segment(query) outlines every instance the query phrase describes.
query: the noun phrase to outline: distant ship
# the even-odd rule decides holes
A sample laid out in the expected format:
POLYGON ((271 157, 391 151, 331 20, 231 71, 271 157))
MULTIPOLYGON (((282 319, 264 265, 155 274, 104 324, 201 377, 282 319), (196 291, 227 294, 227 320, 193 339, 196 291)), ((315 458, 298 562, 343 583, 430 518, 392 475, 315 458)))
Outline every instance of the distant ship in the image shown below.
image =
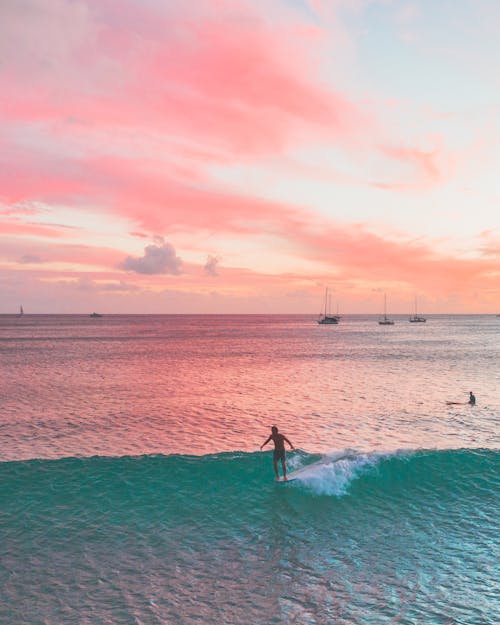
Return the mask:
POLYGON ((21 304, 19 311, 18 317, 20 317, 24 315, 24 312, 23 307, 21 304))
POLYGON ((417 299, 415 296, 415 314, 411 316, 410 315, 409 321, 413 323, 419 323, 426 322, 426 318, 418 315, 417 312, 417 299))
POLYGON ((386 294, 384 294, 384 317, 378 321, 379 325, 394 325, 394 321, 388 318, 386 312, 386 294))
POLYGON ((92 318, 99 318, 103 316, 102 314, 99 314, 95 312, 94 312, 89 315, 92 318))
POLYGON ((410 317, 409 321, 413 323, 420 322, 425 322, 428 320, 425 318, 420 316, 414 315, 411 317, 410 317))
POLYGON ((318 324, 325 325, 329 325, 338 324, 340 317, 337 315, 333 315, 327 311, 328 299, 328 286, 325 292, 325 302, 324 313, 322 313, 317 321, 318 324))

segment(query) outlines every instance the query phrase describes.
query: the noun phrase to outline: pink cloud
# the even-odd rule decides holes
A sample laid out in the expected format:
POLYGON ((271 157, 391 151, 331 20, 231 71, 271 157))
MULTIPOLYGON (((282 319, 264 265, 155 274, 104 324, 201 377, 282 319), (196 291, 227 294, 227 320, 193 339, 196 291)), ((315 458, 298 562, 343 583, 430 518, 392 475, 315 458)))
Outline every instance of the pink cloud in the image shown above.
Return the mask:
POLYGON ((381 153, 393 161, 409 167, 409 171, 405 176, 398 175, 399 180, 388 182, 374 182, 373 186, 390 190, 421 189, 441 182, 453 169, 456 159, 450 150, 446 150, 442 145, 442 140, 439 140, 439 144, 431 150, 424 150, 413 147, 386 144, 380 147, 381 153))
MULTIPOLYGON (((289 293, 304 293, 295 303, 303 312, 313 309, 325 284, 334 287, 344 306, 351 309, 358 302, 376 299, 373 289, 375 284, 403 300, 416 290, 428 298, 438 300, 453 292, 462 301, 462 305, 477 309, 477 299, 473 301, 471 293, 483 292, 485 302, 498 298, 498 260, 493 258, 458 259, 436 253, 429 245, 406 240, 390 241, 367 231, 363 226, 330 228, 319 234, 314 234, 298 221, 294 230, 290 229, 286 244, 290 249, 300 247, 302 257, 324 263, 325 269, 314 272, 261 273, 250 269, 233 266, 217 267, 217 285, 206 280, 203 264, 183 263, 182 281, 175 275, 128 272, 126 279, 118 267, 123 257, 120 251, 82 246, 55 245, 27 245, 23 248, 8 244, 9 240, 0 240, 0 248, 3 258, 19 263, 18 284, 26 284, 31 280, 54 280, 54 273, 48 268, 44 270, 44 262, 60 262, 80 265, 78 271, 61 270, 56 273, 61 285, 80 289, 89 288, 95 291, 114 290, 122 297, 128 293, 132 298, 126 305, 138 311, 148 300, 134 301, 134 293, 159 293, 171 288, 175 289, 182 301, 186 302, 182 293, 202 302, 208 293, 207 288, 217 289, 218 297, 230 311, 236 305, 242 311, 258 306, 267 311, 266 300, 279 310, 279 300, 289 293), (24 264, 24 259, 15 255, 23 251, 38 256, 36 267, 24 264)), ((116 300, 107 300, 106 306, 118 305, 116 300)))
POLYGON ((23 264, 26 262, 26 258, 32 257, 36 258, 38 263, 53 263, 57 262, 77 264, 88 267, 93 266, 111 267, 116 266, 123 260, 123 253, 109 248, 72 244, 35 241, 31 239, 13 238, 6 236, 0 236, 0 260, 23 264))
MULTIPOLYGON (((271 21, 259 15, 250 4, 234 3, 229 8, 216 2, 200 2, 195 12, 178 7, 103 0, 99 3, 31 0, 22 7, 11 1, 3 9, 5 36, 0 48, 6 60, 4 78, 0 78, 0 102, 10 129, 0 157, 0 195, 9 203, 25 200, 62 201, 97 205, 99 209, 125 215, 150 232, 164 234, 175 224, 229 229, 262 216, 290 210, 284 206, 211 188, 206 183, 205 166, 212 161, 256 158, 261 155, 282 154, 286 148, 315 140, 349 144, 374 131, 371 118, 344 95, 320 83, 310 42, 320 45, 311 34, 311 28, 291 19, 271 21), (150 146, 150 158, 110 155, 110 137, 123 138, 131 152, 130 133, 137 132, 146 146, 150 135, 169 136, 169 146, 150 146), (19 39, 28 40, 27 49, 16 46, 19 39)), ((435 155, 410 148, 382 148, 389 158, 409 163, 428 180, 437 181, 440 175, 435 155)), ((403 183, 387 182, 379 183, 386 188, 400 188, 403 183)))
MULTIPOLYGON (((299 22, 299 12, 276 18, 258 13, 258 4, 237 2, 157 3, 143 3, 130 0, 7 0, 0 5, 0 109, 0 197, 8 206, 1 212, 2 258, 27 265, 26 259, 77 264, 90 273, 94 264, 105 268, 103 275, 120 276, 126 252, 105 248, 61 244, 64 229, 56 224, 26 223, 15 203, 37 201, 92 208, 93 213, 128 218, 131 237, 171 236, 177 230, 206 229, 235 238, 247 234, 272 234, 285 251, 332 268, 331 275, 346 283, 349 279, 417 283, 433 291, 490 285, 498 241, 483 241, 482 258, 458 259, 438 255, 429 244, 375 235, 362 225, 312 224, 305 207, 295 207, 228 189, 210 180, 210 164, 252 164, 257 158, 271 156, 288 161, 288 172, 314 175, 337 183, 360 184, 367 176, 334 175, 324 166, 312 172, 291 163, 287 151, 316 144, 340 149, 352 156, 358 147, 382 159, 390 174, 378 177, 372 185, 391 190, 424 188, 442 182, 453 167, 453 156, 439 140, 430 150, 415 148, 401 140, 382 136, 365 103, 359 107, 345 91, 323 82, 317 70, 324 51, 320 29, 299 22), (54 239, 54 246, 30 240, 23 236, 54 239)), ((183 265, 183 278, 190 287, 207 274, 218 274, 234 289, 241 288, 241 279, 272 289, 278 284, 303 280, 300 276, 267 277, 236 267, 220 268, 210 255, 205 266, 183 265)), ((160 287, 166 269, 174 273, 176 253, 157 245, 164 254, 129 257, 130 281, 160 287)), ((328 270, 313 278, 324 281, 330 278, 328 270)))
POLYGON ((10 3, 4 28, 8 32, 2 49, 6 67, 1 91, 3 112, 12 120, 32 121, 77 118, 94 126, 111 125, 153 127, 160 130, 188 134, 241 154, 281 150, 304 123, 333 138, 358 133, 366 118, 345 96, 317 86, 311 78, 315 73, 308 50, 310 36, 297 37, 301 31, 285 22, 268 23, 248 6, 235 4, 225 11, 220 4, 200 3, 198 16, 171 6, 164 9, 128 2, 55 2, 49 5, 32 0, 31 8, 24 5, 23 15, 10 3), (28 42, 28 50, 20 50, 16 42, 21 39, 28 42))
POLYGON ((431 242, 415 241, 408 237, 402 237, 398 240, 372 233, 363 225, 342 225, 334 226, 326 224, 323 229, 317 228, 312 231, 307 221, 296 216, 295 220, 289 222, 287 230, 287 240, 291 249, 296 249, 303 258, 321 262, 333 269, 321 276, 322 281, 330 279, 337 279, 341 282, 354 280, 368 284, 371 281, 377 283, 397 284, 399 289, 403 284, 417 286, 424 292, 440 293, 447 291, 468 292, 472 287, 477 288, 494 286, 499 268, 497 259, 493 257, 480 257, 463 259, 445 255, 433 249, 431 242))
POLYGON ((439 179, 439 170, 435 162, 436 155, 436 151, 431 151, 427 152, 413 148, 399 147, 394 147, 384 146, 383 151, 389 156, 397 160, 414 162, 426 173, 427 177, 433 180, 439 179))
POLYGON ((67 234, 66 229, 56 227, 42 224, 27 223, 17 219, 2 219, 0 216, 0 232, 2 235, 31 236, 43 237, 56 239, 64 237, 67 234))
POLYGON ((17 202, 35 199, 47 201, 86 203, 133 220, 149 233, 164 234, 177 225, 239 231, 251 230, 250 223, 286 215, 291 210, 284 205, 251 197, 247 197, 201 184, 189 184, 171 178, 167 172, 151 170, 146 163, 118 158, 103 157, 85 161, 47 157, 39 169, 30 157, 23 159, 20 154, 16 162, 17 177, 9 176, 7 168, 3 168, 0 155, 0 190, 6 201, 17 202))
POLYGON ((84 183, 85 172, 83 164, 74 158, 46 154, 44 150, 40 149, 17 146, 11 141, 2 141, 0 145, 0 197, 5 203, 13 205, 25 201, 51 200, 55 199, 70 198, 84 193, 85 188, 84 183))
MULTIPOLYGON (((404 236, 399 240, 374 234, 362 225, 349 226, 328 224, 311 226, 310 219, 306 213, 280 204, 248 197, 226 194, 216 190, 185 186, 171 180, 157 178, 134 168, 132 164, 119 159, 102 159, 73 169, 84 174, 87 178, 75 182, 76 189, 88 187, 92 191, 91 196, 141 224, 142 228, 150 232, 165 233, 183 223, 193 227, 225 230, 233 236, 247 233, 268 232, 282 239, 281 249, 289 253, 296 253, 306 259, 323 263, 334 268, 333 275, 337 274, 343 281, 350 278, 362 281, 403 282, 436 292, 442 289, 467 289, 471 285, 491 285, 489 275, 498 267, 493 259, 456 259, 440 255, 430 247, 430 243, 415 242, 404 236)), ((118 266, 123 262, 123 256, 117 251, 96 252, 93 248, 66 246, 39 251, 30 244, 14 258, 33 253, 44 259, 64 260, 83 264, 96 263, 107 267, 118 266)), ((490 237, 482 250, 490 255, 495 248, 490 237)), ((22 234, 24 225, 18 225, 18 233, 22 234)), ((156 271, 139 271, 153 275, 156 271)), ((43 227, 41 233, 50 234, 43 227)), ((317 276, 323 281, 327 276, 317 276)), ((224 277, 229 275, 225 268, 224 277)))
MULTIPOLYGON (((479 236, 480 246, 480 250, 483 255, 487 257, 496 258, 500 261, 500 235, 494 229, 481 232, 479 236)), ((497 271, 500 273, 500 264, 497 271)))
POLYGON ((14 217, 23 215, 25 216, 29 215, 30 216, 35 215, 40 213, 39 209, 31 206, 19 204, 18 205, 14 205, 8 208, 0 209, 0 216, 14 217))
POLYGON ((132 293, 136 293, 142 289, 137 285, 129 282, 125 282, 121 280, 117 281, 103 281, 102 279, 98 282, 89 277, 85 276, 86 277, 81 277, 74 283, 76 288, 79 290, 91 292, 109 292, 132 293))
POLYGON ((0 47, 6 71, 0 76, 0 101, 6 126, 0 153, 0 197, 8 203, 37 200, 93 205, 100 210, 128 216, 149 233, 164 234, 174 225, 233 229, 270 214, 290 210, 278 204, 231 193, 207 185, 204 169, 209 162, 251 158, 280 151, 314 137, 342 142, 359 135, 371 122, 346 96, 319 85, 309 47, 311 43, 311 29, 291 20, 271 22, 257 14, 250 4, 234 4, 229 8, 216 2, 200 2, 196 13, 179 7, 143 5, 128 1, 77 2, 32 0, 21 6, 12 1, 4 5, 0 33, 0 47), (146 146, 150 135, 168 136, 172 145, 153 148, 149 159, 110 155, 110 137, 129 141, 130 133, 139 132, 146 146), (19 49, 18 40, 27 40, 27 47, 19 49))

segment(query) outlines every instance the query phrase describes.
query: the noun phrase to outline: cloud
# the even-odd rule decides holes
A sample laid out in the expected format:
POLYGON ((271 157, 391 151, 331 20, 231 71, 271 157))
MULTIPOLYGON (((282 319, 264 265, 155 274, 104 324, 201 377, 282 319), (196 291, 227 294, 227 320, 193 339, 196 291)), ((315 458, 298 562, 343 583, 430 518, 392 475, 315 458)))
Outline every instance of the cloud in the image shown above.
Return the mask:
POLYGON ((216 256, 210 255, 208 255, 206 263, 204 267, 204 268, 206 275, 211 276, 218 276, 217 266, 219 262, 220 259, 216 256))
POLYGON ((98 292, 102 291, 109 292, 121 292, 123 293, 136 292, 140 290, 139 286, 121 281, 104 282, 93 280, 86 276, 79 278, 75 284, 77 289, 83 291, 89 291, 98 292))
POLYGON ((84 291, 91 291, 95 290, 95 283, 89 278, 85 276, 76 281, 76 285, 77 289, 84 291))
POLYGON ((111 292, 115 291, 118 292, 136 292, 142 289, 137 285, 121 281, 117 282, 113 282, 105 283, 99 285, 100 289, 111 292))
POLYGON ((177 256, 174 247, 169 243, 165 241, 161 237, 157 237, 154 244, 146 246, 143 257, 127 257, 121 265, 121 268, 141 274, 149 275, 162 274, 169 274, 178 275, 183 261, 177 256))
MULTIPOLYGON (((229 165, 268 156, 284 157, 286 152, 319 143, 343 148, 348 159, 354 157, 351 148, 370 142, 378 131, 366 101, 358 105, 340 84, 329 84, 322 78, 320 59, 331 61, 320 26, 306 28, 295 12, 282 8, 281 19, 272 18, 247 2, 223 3, 201 0, 194 9, 185 9, 182 3, 141 3, 125 0, 118 6, 114 0, 68 2, 64 0, 27 0, 20 6, 11 0, 5 4, 0 22, 0 52, 7 70, 0 75, 5 133, 0 158, 0 196, 8 202, 34 201, 57 202, 70 207, 81 203, 132 219, 134 235, 167 232, 171 225, 226 228, 270 207, 261 197, 248 198, 209 183, 213 163, 229 165), (27 48, 17 46, 19 39, 27 42, 27 48)), ((429 182, 439 181, 438 155, 407 148, 375 149, 378 158, 406 165, 429 182)), ((380 182, 391 188, 392 178, 380 182)))
POLYGON ((56 263, 68 265, 81 265, 89 268, 94 267, 106 268, 115 267, 123 257, 123 252, 111 248, 94 246, 67 244, 57 242, 37 241, 31 238, 22 239, 18 237, 4 236, 0 235, 0 261, 15 262, 23 262, 22 259, 37 259, 45 264, 56 263))
POLYGON ((345 95, 315 84, 317 61, 311 51, 311 29, 289 19, 271 21, 246 2, 233 2, 229 8, 218 2, 197 2, 195 11, 182 7, 183 3, 164 3, 162 7, 125 0, 119 6, 112 0, 68 2, 57 0, 48 4, 38 0, 26 0, 21 10, 11 1, 0 23, 0 52, 6 64, 5 78, 0 77, 6 115, 14 121, 64 120, 73 126, 75 117, 91 127, 115 126, 146 127, 150 124, 157 131, 182 133, 234 152, 252 154, 282 149, 303 124, 317 126, 319 131, 335 137, 358 132, 363 116, 345 95), (152 85, 144 99, 144 87, 152 85), (19 49, 19 39, 28 43, 19 49))
MULTIPOLYGON (((479 235, 481 243, 480 248, 481 253, 485 256, 490 257, 496 258, 500 259, 500 235, 498 235, 496 230, 491 229, 491 230, 484 231, 479 235)), ((499 269, 500 272, 500 266, 499 269)))
MULTIPOLYGON (((188 264, 176 255, 216 249, 224 252, 224 289, 246 294, 253 289, 273 294, 288 281, 300 291, 305 276, 347 288, 350 283, 379 285, 384 280, 406 284, 419 282, 427 290, 487 288, 498 278, 499 237, 484 238, 480 249, 456 259, 441 255, 432 241, 416 242, 410 236, 396 235, 361 206, 384 195, 372 192, 372 187, 394 191, 430 191, 456 174, 456 160, 469 142, 468 135, 439 135, 449 127, 427 120, 408 101, 399 100, 400 90, 378 92, 377 73, 363 83, 363 54, 357 56, 358 30, 343 24, 343 13, 373 5, 372 0, 307 0, 302 3, 198 0, 194 3, 123 0, 5 0, 0 3, 0 89, 2 104, 0 127, 0 262, 17 275, 51 276, 87 271, 99 288, 121 297, 123 268, 142 291, 164 289, 166 274, 183 275, 176 285, 181 291, 208 290, 206 276, 218 276, 220 258, 209 254, 205 264, 188 264), (295 197, 276 177, 277 162, 288 179, 319 180, 318 191, 295 197), (335 221, 337 199, 353 206, 360 227, 335 221), (329 223, 320 223, 322 193, 333 197, 329 223), (134 258, 127 248, 114 249, 133 236, 145 254, 134 258), (259 255, 269 254, 269 275, 259 274, 259 255), (148 246, 152 233, 164 234, 171 243, 158 239, 148 246), (298 5, 316 7, 317 12, 298 10, 298 5), (68 224, 84 223, 82 231, 68 224)), ((406 4, 399 17, 412 22, 414 8, 406 4)))
POLYGON ((9 216, 28 216, 36 215, 42 212, 44 212, 37 206, 19 203, 8 206, 0 204, 0 215, 9 216))
POLYGON ((36 255, 32 254, 24 254, 18 261, 22 264, 36 264, 41 263, 43 262, 42 258, 36 255))
POLYGON ((42 237, 52 239, 63 238, 65 229, 57 226, 33 223, 28 223, 16 218, 6 218, 2 219, 0 216, 0 227, 2 235, 26 236, 33 237, 42 237))

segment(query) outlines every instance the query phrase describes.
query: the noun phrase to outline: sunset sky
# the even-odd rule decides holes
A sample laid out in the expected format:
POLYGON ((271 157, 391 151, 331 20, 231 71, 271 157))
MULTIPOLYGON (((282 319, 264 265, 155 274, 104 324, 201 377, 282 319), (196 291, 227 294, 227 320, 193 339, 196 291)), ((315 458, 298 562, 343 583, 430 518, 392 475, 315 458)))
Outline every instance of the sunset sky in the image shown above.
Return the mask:
POLYGON ((325 288, 329 286, 341 313, 381 312, 385 292, 391 313, 410 313, 416 295, 422 313, 469 312, 500 313, 500 71, 500 2, 494 0, 265 0, 1 0, 0 11, 0 313, 16 313, 21 303, 27 313, 319 313, 325 288))

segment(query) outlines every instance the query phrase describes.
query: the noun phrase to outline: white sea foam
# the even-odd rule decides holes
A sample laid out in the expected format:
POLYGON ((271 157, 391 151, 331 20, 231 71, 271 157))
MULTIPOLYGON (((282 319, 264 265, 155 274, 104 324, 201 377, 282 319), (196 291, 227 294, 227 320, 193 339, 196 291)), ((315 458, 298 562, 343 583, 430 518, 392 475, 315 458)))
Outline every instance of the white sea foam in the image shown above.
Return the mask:
POLYGON ((351 482, 358 477, 361 472, 368 467, 376 465, 382 457, 387 457, 387 453, 377 452, 365 453, 350 449, 328 452, 315 462, 296 469, 289 476, 319 495, 329 495, 340 496, 345 495, 351 482))

